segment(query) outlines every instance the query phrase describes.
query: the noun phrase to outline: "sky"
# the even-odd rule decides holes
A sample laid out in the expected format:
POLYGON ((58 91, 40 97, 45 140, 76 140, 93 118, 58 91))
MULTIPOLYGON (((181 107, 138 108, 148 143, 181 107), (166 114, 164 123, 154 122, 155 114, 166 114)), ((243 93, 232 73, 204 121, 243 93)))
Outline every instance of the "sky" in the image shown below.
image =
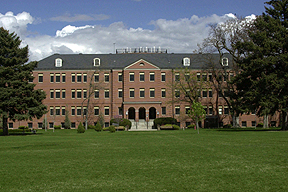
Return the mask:
POLYGON ((90 54, 98 54, 115 53, 115 49, 145 47, 159 47, 168 49, 168 53, 192 53, 209 33, 209 24, 220 23, 234 16, 245 17, 250 17, 253 15, 260 15, 265 11, 264 4, 267 0, 80 0, 1 0, 0 13, 0 27, 3 27, 11 32, 15 32, 22 40, 22 46, 29 45, 29 60, 40 60, 54 53, 67 54, 77 53, 90 54))

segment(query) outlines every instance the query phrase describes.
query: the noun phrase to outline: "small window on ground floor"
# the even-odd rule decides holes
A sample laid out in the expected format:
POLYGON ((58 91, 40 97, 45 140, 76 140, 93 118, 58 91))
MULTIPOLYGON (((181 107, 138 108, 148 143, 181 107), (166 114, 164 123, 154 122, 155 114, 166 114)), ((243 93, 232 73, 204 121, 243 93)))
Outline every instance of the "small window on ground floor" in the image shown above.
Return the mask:
POLYGON ((105 127, 109 127, 110 123, 109 125, 109 122, 105 122, 105 127))
POLYGON ((256 121, 252 121, 252 127, 255 127, 256 125, 256 121))
POLYGON ((38 128, 41 128, 39 129, 43 128, 43 123, 42 122, 38 122, 38 128))
POLYGON ((52 129, 54 128, 54 123, 53 122, 49 122, 49 128, 53 128, 52 129))
POLYGON ((242 121, 242 127, 247 127, 247 122, 246 121, 242 121))
POLYGON ((28 123, 28 128, 33 128, 33 123, 31 122, 28 123))
POLYGON ((9 123, 8 126, 8 128, 13 128, 13 123, 9 123))
POLYGON ((71 122, 71 128, 75 128, 76 126, 75 122, 71 122))

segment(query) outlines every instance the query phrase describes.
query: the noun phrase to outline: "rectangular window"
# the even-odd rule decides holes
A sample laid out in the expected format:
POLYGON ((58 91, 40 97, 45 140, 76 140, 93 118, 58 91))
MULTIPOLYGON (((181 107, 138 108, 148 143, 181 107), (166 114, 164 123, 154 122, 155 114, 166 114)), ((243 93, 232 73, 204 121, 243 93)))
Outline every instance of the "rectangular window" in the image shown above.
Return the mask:
POLYGON ((229 110, 228 106, 224 106, 224 113, 225 115, 229 115, 229 110))
POLYGON ((242 127, 247 127, 247 122, 246 121, 242 121, 242 127))
POLYGON ((94 93, 94 97, 95 99, 99 99, 99 90, 95 90, 94 93))
POLYGON ((66 81, 66 74, 64 73, 62 73, 62 83, 65 83, 66 81))
POLYGON ((161 73, 161 81, 164 82, 166 81, 166 74, 165 73, 161 73))
POLYGON ((54 123, 53 122, 49 122, 49 128, 52 129, 54 128, 54 123))
POLYGON ((190 79, 190 73, 185 73, 185 81, 187 81, 187 83, 190 79))
POLYGON ((56 99, 60 99, 60 90, 55 90, 55 97, 56 99))
POLYGON ((77 74, 77 82, 80 83, 82 82, 82 74, 77 74))
POLYGON ((123 93, 122 89, 118 89, 118 98, 122 98, 123 97, 123 93))
POLYGON ((53 83, 54 81, 54 74, 51 73, 50 76, 50 82, 53 83))
POLYGON ((178 115, 180 114, 180 106, 175 106, 175 114, 178 115))
POLYGON ((212 89, 209 89, 209 98, 212 98, 213 94, 212 93, 212 89))
POLYGON ((104 109, 104 115, 107 116, 109 115, 109 106, 105 106, 104 109))
POLYGON ((155 96, 155 90, 156 89, 152 88, 150 90, 150 98, 154 98, 155 96))
POLYGON ((54 90, 52 89, 50 89, 50 99, 53 99, 54 97, 54 90))
POLYGON ((66 110, 64 106, 62 106, 61 110, 62 108, 62 115, 65 116, 66 112, 66 110))
POLYGON ((140 80, 139 78, 140 82, 144 82, 145 80, 145 76, 144 72, 142 72, 139 74, 140 80))
POLYGON ((202 79, 203 81, 207 81, 207 74, 205 73, 202 74, 202 79))
POLYGON ((65 99, 66 97, 66 90, 64 89, 62 89, 62 99, 65 99))
POLYGON ((75 107, 73 105, 71 108, 71 115, 74 116, 75 114, 75 107))
POLYGON ((211 106, 209 106, 209 115, 213 115, 213 107, 211 106))
POLYGON ((87 82, 87 74, 85 72, 83 75, 83 82, 87 82))
POLYGON ((166 107, 161 107, 162 113, 162 115, 166 115, 166 107))
POLYGON ((212 73, 210 73, 208 74, 209 78, 209 81, 212 82, 213 80, 212 73))
POLYGON ((71 98, 74 99, 75 99, 75 89, 72 89, 71 92, 71 98))
POLYGON ((87 90, 85 88, 83 91, 83 98, 86 99, 87 97, 87 90))
POLYGON ((191 90, 187 89, 185 91, 185 97, 190 98, 190 94, 191 96, 190 92, 190 91, 191 90))
POLYGON ((217 107, 219 108, 219 115, 222 115, 223 111, 222 106, 217 107))
MULTIPOLYGON (((252 127, 255 127, 256 125, 256 121, 252 121, 252 127)), ((271 125, 273 128, 272 124, 271 122, 271 125)))
POLYGON ((198 71, 197 76, 197 81, 200 81, 201 75, 198 71))
POLYGON ((60 114, 60 106, 56 106, 58 107, 55 107, 55 113, 58 117, 60 114))
POLYGON ((82 90, 81 89, 77 89, 77 99, 81 99, 82 97, 82 90))
POLYGON ((8 126, 8 128, 13 128, 13 123, 9 123, 8 126))
POLYGON ((38 122, 38 128, 41 129, 43 128, 43 123, 42 122, 38 122))
POLYGON ((180 81, 180 73, 176 72, 178 73, 175 73, 175 81, 178 82, 180 81))
POLYGON ((181 90, 177 89, 175 91, 175 98, 179 98, 180 96, 180 91, 181 90))
POLYGON ((87 115, 87 107, 83 107, 83 115, 87 115))
POLYGON ((130 98, 134 98, 135 94, 135 92, 133 88, 130 88, 129 91, 129 96, 130 98))
POLYGON ((96 106, 94 108, 94 115, 97 116, 99 115, 99 108, 100 107, 96 106))
POLYGON ((130 82, 134 82, 134 73, 132 72, 130 73, 129 74, 129 80, 130 82))
POLYGON ((82 112, 82 110, 81 106, 77 106, 77 116, 81 116, 82 112))
POLYGON ((99 82, 99 74, 97 73, 98 74, 94 74, 94 82, 99 82))
POLYGON ((104 80, 105 82, 109 82, 109 74, 104 74, 104 80))
POLYGON ((53 116, 54 114, 54 107, 50 107, 50 116, 53 116))
POLYGON ((75 81, 75 73, 72 73, 71 76, 71 82, 74 83, 75 81))
POLYGON ((109 98, 109 90, 107 88, 104 92, 104 98, 109 98))
POLYGON ((60 73, 56 73, 58 74, 55 74, 55 82, 58 83, 60 82, 60 73))
POLYGON ((71 128, 75 128, 74 129, 76 128, 76 123, 75 122, 71 122, 71 128))
POLYGON ((166 97, 166 89, 161 89, 161 97, 164 98, 166 97))
POLYGON ((150 72, 150 81, 153 81, 151 82, 155 81, 155 73, 154 72, 150 72))
POLYGON ((121 72, 119 72, 118 75, 118 81, 121 82, 123 81, 123 76, 121 72))
POLYGON ((203 89, 202 92, 202 97, 205 98, 207 97, 207 89, 203 89))
POLYGON ((140 90, 139 96, 140 94, 140 98, 144 98, 145 96, 145 90, 146 89, 142 88, 140 90))
POLYGON ((43 82, 43 74, 41 73, 42 74, 38 74, 38 82, 41 83, 43 82))
POLYGON ((118 113, 121 117, 123 114, 123 108, 122 107, 118 107, 118 113))
POLYGON ((208 114, 208 110, 207 106, 203 106, 203 108, 205 112, 205 114, 208 114))
POLYGON ((185 114, 189 114, 190 108, 189 106, 185 106, 185 114))

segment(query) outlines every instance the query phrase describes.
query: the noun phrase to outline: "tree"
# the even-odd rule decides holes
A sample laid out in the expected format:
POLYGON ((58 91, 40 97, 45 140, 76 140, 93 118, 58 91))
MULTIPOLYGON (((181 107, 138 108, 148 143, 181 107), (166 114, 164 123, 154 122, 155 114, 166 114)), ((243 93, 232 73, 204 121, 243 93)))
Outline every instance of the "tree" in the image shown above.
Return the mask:
POLYGON ((199 135, 199 121, 202 121, 204 118, 205 120, 206 112, 203 107, 201 103, 200 102, 196 102, 194 100, 191 106, 191 108, 188 112, 189 117, 195 122, 198 133, 199 135))
MULTIPOLYGON (((232 72, 234 76, 239 74, 238 64, 241 58, 241 55, 238 50, 236 46, 237 42, 245 41, 249 41, 248 31, 251 30, 251 21, 241 18, 237 18, 235 17, 224 22, 220 24, 210 24, 210 33, 208 37, 204 39, 203 43, 199 45, 199 49, 195 51, 203 54, 204 61, 207 65, 205 67, 204 71, 212 73, 213 80, 211 82, 213 86, 217 92, 217 97, 222 96, 226 103, 232 116, 234 128, 239 126, 239 115, 245 111, 241 104, 241 97, 239 97, 234 85, 229 78, 229 73, 232 72), (223 59, 227 59, 227 53, 232 57, 229 63, 228 67, 223 64, 223 59), (212 57, 213 53, 218 53, 220 59, 216 60, 212 57), (223 81, 224 77, 227 81, 223 81), (204 53, 206 53, 204 57, 204 53)), ((217 102, 215 107, 218 108, 217 102)))
POLYGON ((27 64, 28 60, 28 46, 20 48, 21 41, 19 37, 15 34, 8 31, 1 27, 0 30, 0 112, 3 122, 3 135, 8 135, 8 118, 14 121, 17 120, 31 120, 35 117, 40 118, 46 113, 46 106, 41 103, 46 98, 46 94, 43 91, 34 89, 35 85, 36 84, 30 83, 33 79, 32 72, 37 65, 37 62, 31 62, 27 64))
POLYGON ((246 107, 253 111, 257 109, 257 113, 261 115, 269 114, 273 115, 277 111, 281 111, 282 121, 282 130, 287 128, 288 91, 288 35, 287 31, 288 25, 288 0, 272 0, 265 3, 271 7, 265 7, 266 11, 262 15, 257 18, 253 24, 254 29, 249 33, 250 41, 237 41, 237 48, 241 56, 241 62, 239 62, 239 66, 242 72, 236 77, 234 81, 246 107))
POLYGON ((65 129, 70 129, 71 126, 71 122, 69 118, 69 112, 67 109, 65 112, 65 116, 64 125, 65 129))

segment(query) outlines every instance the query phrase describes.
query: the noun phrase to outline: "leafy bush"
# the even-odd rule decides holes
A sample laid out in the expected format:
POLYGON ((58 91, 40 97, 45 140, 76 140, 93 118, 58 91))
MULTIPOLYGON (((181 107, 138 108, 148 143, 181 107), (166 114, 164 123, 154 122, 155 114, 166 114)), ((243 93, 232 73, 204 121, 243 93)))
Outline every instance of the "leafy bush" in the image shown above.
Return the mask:
POLYGON ((77 132, 78 133, 84 133, 85 131, 85 129, 81 122, 80 123, 78 127, 77 132))
POLYGON ((234 127, 230 124, 227 124, 222 127, 224 128, 230 128, 234 127))
POLYGON ((20 126, 17 128, 23 130, 24 129, 28 129, 28 127, 26 126, 20 126))
POLYGON ((157 127, 159 124, 159 126, 169 124, 174 124, 178 121, 174 118, 170 117, 163 117, 159 118, 156 118, 154 121, 154 127, 158 128, 157 127))
POLYGON ((264 124, 262 123, 258 123, 256 127, 263 127, 264 124))
POLYGON ((61 129, 61 125, 54 125, 54 129, 61 129))
POLYGON ((174 124, 175 125, 172 125, 174 130, 179 130, 181 128, 179 126, 174 124))
POLYGON ((99 132, 103 130, 99 122, 98 121, 95 127, 95 131, 99 132))
POLYGON ((195 128, 195 124, 190 124, 190 126, 189 124, 187 128, 190 129, 194 129, 195 128))
POLYGON ((104 126, 103 131, 109 131, 109 127, 105 127, 104 126))
POLYGON ((116 131, 115 126, 111 125, 109 128, 109 130, 112 134, 113 133, 116 131))
MULTIPOLYGON (((129 130, 131 128, 132 124, 130 120, 122 118, 121 120, 120 118, 119 125, 120 126, 124 126, 124 127, 128 126, 129 130)), ((111 119, 110 121, 110 125, 112 125, 114 123, 118 123, 115 119, 111 119)))
POLYGON ((90 125, 88 125, 88 129, 95 129, 96 126, 90 125))

